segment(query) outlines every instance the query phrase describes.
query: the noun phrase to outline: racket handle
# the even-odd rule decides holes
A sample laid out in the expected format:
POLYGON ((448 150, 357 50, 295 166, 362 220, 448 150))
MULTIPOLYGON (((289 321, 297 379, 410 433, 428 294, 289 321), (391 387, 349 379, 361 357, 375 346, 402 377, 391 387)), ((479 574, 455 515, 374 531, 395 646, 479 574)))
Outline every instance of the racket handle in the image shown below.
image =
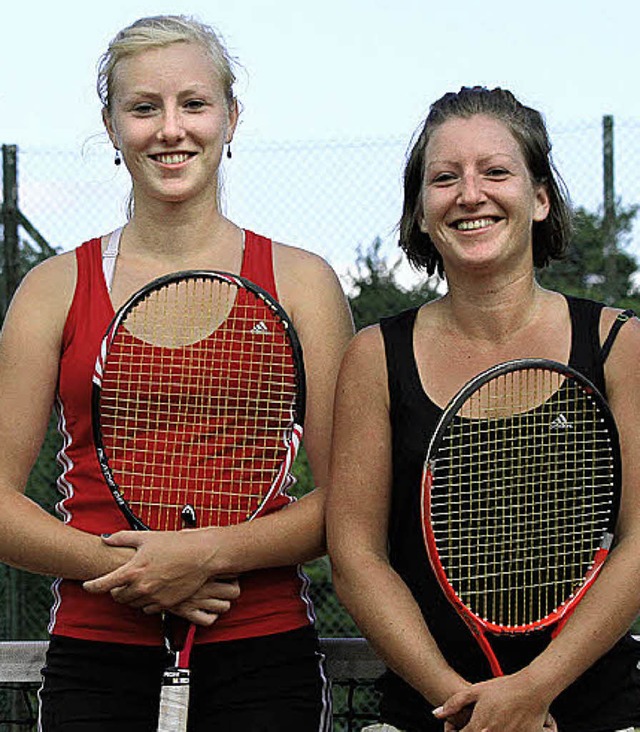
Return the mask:
POLYGON ((172 667, 164 671, 162 684, 157 732, 186 732, 189 706, 189 679, 190 673, 189 669, 172 667))

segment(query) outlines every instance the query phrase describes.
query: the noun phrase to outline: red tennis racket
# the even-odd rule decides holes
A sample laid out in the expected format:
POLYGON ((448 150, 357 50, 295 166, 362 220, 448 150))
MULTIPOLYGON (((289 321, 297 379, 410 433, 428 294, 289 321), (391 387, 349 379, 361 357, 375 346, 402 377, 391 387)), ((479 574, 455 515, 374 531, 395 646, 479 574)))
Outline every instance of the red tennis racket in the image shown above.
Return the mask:
MULTIPOLYGON (((93 430, 98 459, 106 482, 116 502, 133 529, 171 531, 192 527, 227 526, 253 519, 274 505, 273 500, 286 491, 288 474, 301 441, 305 404, 305 380, 301 347, 291 323, 281 306, 265 291, 241 277, 221 272, 187 271, 159 278, 138 291, 118 312, 105 335, 93 378, 93 430)), ((183 644, 177 646, 170 628, 176 619, 166 615, 165 644, 171 655, 163 677, 158 732, 186 731, 189 689, 189 659, 196 627, 190 626, 183 644)))
POLYGON ((555 635, 597 577, 611 546, 620 502, 621 474, 618 437, 614 419, 604 398, 585 376, 569 367, 549 360, 528 359, 503 363, 480 374, 463 387, 446 408, 429 445, 422 481, 422 518, 424 538, 430 560, 444 593, 474 634, 496 677, 504 672, 487 636, 524 634, 552 626, 555 635))

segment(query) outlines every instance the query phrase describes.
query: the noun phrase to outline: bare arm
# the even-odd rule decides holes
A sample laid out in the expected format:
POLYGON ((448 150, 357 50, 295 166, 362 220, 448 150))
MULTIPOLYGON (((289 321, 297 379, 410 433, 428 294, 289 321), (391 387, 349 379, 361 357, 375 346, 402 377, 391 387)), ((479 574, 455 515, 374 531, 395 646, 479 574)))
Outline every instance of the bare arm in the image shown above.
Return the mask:
POLYGON ((27 478, 36 459, 49 421, 57 380, 62 331, 75 283, 75 256, 71 254, 50 259, 28 274, 19 289, 6 316, 0 340, 0 494, 4 508, 0 515, 0 560, 32 572, 55 575, 75 579, 86 579, 119 566, 129 554, 124 550, 115 550, 104 545, 99 538, 73 529, 50 515, 23 494, 27 478))
POLYGON ((640 424, 636 416, 640 413, 640 372, 637 366, 640 356, 640 323, 636 320, 625 325, 618 337, 606 366, 608 396, 620 432, 623 467, 623 488, 621 510, 617 531, 616 546, 609 556, 598 579, 577 608, 562 631, 539 656, 520 672, 511 676, 477 685, 446 703, 445 714, 471 703, 476 705, 472 719, 464 732, 479 732, 484 729, 504 732, 536 730, 535 721, 557 696, 605 653, 628 629, 640 610, 640 596, 637 589, 640 572, 640 424))
POLYGON ((330 485, 327 509, 327 533, 335 587, 339 597, 385 662, 433 704, 439 704, 456 691, 464 688, 466 682, 450 668, 441 654, 425 623, 421 612, 406 584, 390 565, 387 552, 388 519, 391 496, 391 435, 383 344, 379 328, 371 328, 358 334, 345 355, 337 387, 330 485))
MULTIPOLYGON (((317 489, 309 495, 278 512, 245 524, 223 528, 208 528, 175 534, 122 532, 110 538, 108 543, 137 547, 136 558, 125 567, 86 585, 87 590, 99 592, 110 591, 118 601, 155 610, 172 606, 195 591, 208 577, 233 575, 255 569, 299 563, 315 558, 324 552, 324 490, 317 489)), ((346 300, 333 271, 317 257, 288 247, 277 248, 276 271, 284 273, 277 280, 283 304, 292 318, 303 347, 307 384, 307 405, 304 440, 316 485, 325 485, 328 469, 334 389, 341 356, 353 332, 346 300)))

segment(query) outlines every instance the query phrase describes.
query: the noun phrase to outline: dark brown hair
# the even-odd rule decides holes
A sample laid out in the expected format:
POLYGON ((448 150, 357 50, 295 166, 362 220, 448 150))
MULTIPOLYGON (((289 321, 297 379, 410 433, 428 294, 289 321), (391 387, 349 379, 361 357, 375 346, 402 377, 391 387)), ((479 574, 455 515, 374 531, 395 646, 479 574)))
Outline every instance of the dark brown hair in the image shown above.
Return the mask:
POLYGON ((565 186, 553 163, 551 156, 551 145, 543 117, 539 112, 520 103, 511 92, 498 88, 477 87, 462 87, 458 93, 448 93, 431 105, 428 115, 409 153, 404 174, 404 203, 399 228, 400 232, 399 243, 414 267, 426 270, 428 274, 444 274, 443 262, 430 237, 420 229, 419 223, 422 215, 422 194, 426 147, 435 129, 451 118, 468 118, 480 114, 490 116, 504 123, 519 144, 533 182, 546 187, 550 202, 549 214, 545 220, 533 223, 533 260, 536 267, 546 266, 551 260, 563 258, 567 247, 571 231, 571 212, 565 186))

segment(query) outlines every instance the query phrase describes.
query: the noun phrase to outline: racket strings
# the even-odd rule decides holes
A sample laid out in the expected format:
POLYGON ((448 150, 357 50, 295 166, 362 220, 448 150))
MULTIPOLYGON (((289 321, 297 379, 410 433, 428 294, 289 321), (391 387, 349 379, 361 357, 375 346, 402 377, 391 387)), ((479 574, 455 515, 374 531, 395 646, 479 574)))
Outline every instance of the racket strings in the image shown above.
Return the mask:
POLYGON ((199 525, 225 525, 245 520, 257 510, 271 489, 280 466, 297 447, 290 438, 298 385, 290 343, 281 320, 261 298, 232 284, 215 280, 189 280, 161 289, 138 305, 115 333, 104 368, 100 406, 103 440, 114 476, 130 508, 149 528, 171 530, 182 528, 181 511, 186 504, 195 506, 199 525))
POLYGON ((485 383, 448 426, 433 470, 431 494, 431 519, 439 556, 449 581, 458 596, 476 615, 504 627, 528 626, 550 615, 580 587, 606 531, 613 499, 613 450, 596 402, 580 386, 554 372, 533 369, 508 373, 485 383))

